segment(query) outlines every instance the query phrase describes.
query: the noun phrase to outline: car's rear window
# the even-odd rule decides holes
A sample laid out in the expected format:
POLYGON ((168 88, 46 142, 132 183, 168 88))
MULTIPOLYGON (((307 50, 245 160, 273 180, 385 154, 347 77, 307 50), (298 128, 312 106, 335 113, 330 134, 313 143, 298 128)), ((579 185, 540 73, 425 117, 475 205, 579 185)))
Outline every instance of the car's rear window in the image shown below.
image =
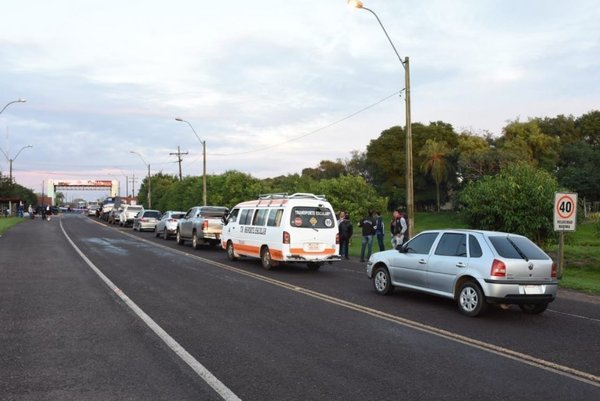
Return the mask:
POLYGON ((160 218, 160 213, 155 211, 146 211, 143 216, 145 217, 149 217, 160 218))
POLYGON ((306 206, 302 207, 295 207, 292 209, 290 223, 291 227, 306 228, 334 228, 335 224, 334 215, 331 209, 324 207, 313 207, 306 206))
POLYGON ((549 259, 549 256, 536 246, 533 242, 528 239, 523 237, 507 236, 490 236, 489 239, 499 256, 511 259, 524 259, 545 260, 549 259))
POLYGON ((175 213, 171 214, 170 218, 175 219, 181 219, 184 215, 185 217, 185 213, 175 213))
POLYGON ((199 212, 201 216, 207 218, 221 218, 227 214, 229 210, 225 209, 203 209, 199 212))

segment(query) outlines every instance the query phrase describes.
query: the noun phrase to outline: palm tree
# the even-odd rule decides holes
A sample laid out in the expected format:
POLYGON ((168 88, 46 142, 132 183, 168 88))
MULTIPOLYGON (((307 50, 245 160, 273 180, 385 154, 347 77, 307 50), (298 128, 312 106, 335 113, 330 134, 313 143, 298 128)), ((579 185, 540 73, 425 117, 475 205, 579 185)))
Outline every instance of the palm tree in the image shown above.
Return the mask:
POLYGON ((428 139, 422 149, 420 150, 419 155, 425 157, 424 161, 421 165, 421 170, 426 174, 430 173, 436 184, 437 206, 438 213, 440 210, 440 193, 439 189, 440 183, 446 180, 447 178, 450 165, 446 159, 446 156, 450 153, 450 149, 445 141, 438 142, 432 139, 428 139))

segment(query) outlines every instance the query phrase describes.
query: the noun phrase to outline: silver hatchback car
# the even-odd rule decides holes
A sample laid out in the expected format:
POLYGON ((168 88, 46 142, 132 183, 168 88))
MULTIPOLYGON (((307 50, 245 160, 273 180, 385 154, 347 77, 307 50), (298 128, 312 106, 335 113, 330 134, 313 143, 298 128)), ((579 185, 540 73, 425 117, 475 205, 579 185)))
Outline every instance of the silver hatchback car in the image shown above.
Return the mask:
POLYGON ((468 316, 476 316, 483 312, 489 303, 504 304, 518 304, 524 313, 537 314, 546 310, 547 305, 555 299, 558 285, 556 266, 548 255, 527 238, 520 235, 498 232, 470 230, 434 230, 420 233, 397 250, 389 250, 373 254, 367 264, 367 274, 372 280, 376 292, 383 295, 391 293, 395 286, 420 291, 456 300, 460 312, 468 316))

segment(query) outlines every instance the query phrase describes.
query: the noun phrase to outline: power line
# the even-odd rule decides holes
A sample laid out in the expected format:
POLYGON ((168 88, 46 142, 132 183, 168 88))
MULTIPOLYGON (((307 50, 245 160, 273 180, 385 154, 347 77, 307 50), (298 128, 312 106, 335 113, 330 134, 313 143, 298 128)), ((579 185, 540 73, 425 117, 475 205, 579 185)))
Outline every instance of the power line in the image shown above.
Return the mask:
POLYGON ((351 118, 367 110, 374 107, 395 96, 400 94, 404 89, 394 92, 394 93, 370 105, 363 108, 340 119, 324 126, 304 134, 294 137, 282 142, 276 144, 270 145, 264 147, 246 151, 222 154, 216 153, 211 153, 210 156, 231 156, 247 154, 261 151, 269 149, 280 146, 287 143, 298 140, 317 133, 323 130, 331 127, 342 122, 351 118))

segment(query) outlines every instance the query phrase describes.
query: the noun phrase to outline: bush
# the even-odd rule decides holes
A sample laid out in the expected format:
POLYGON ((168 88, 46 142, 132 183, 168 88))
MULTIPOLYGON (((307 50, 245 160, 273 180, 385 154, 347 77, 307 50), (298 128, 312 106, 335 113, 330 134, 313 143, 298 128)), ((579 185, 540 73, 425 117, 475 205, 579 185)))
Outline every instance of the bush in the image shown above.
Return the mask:
POLYGON ((466 218, 472 228, 516 233, 525 235, 541 245, 553 232, 553 211, 554 193, 558 191, 557 181, 548 172, 523 164, 514 164, 505 168, 496 176, 486 176, 482 180, 468 184, 461 194, 460 198, 466 218))

